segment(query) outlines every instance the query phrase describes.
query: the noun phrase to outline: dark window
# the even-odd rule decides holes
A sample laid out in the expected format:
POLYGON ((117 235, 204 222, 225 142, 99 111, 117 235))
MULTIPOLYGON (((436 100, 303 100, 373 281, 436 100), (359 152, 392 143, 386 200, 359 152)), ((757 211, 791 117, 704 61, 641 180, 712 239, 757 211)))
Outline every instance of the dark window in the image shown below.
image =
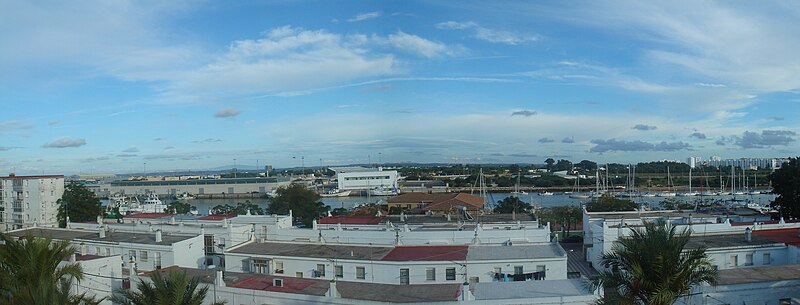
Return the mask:
POLYGON ((455 268, 447 268, 446 271, 446 280, 450 281, 454 281, 456 278, 456 272, 455 268))

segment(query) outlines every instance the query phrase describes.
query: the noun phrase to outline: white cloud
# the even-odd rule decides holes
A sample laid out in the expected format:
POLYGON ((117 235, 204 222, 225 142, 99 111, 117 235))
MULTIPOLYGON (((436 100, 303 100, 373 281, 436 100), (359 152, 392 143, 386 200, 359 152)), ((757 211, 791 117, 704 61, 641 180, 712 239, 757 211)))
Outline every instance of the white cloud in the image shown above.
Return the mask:
POLYGON ((223 108, 214 113, 214 117, 219 118, 230 118, 238 116, 240 113, 240 111, 236 109, 232 108, 223 108))
POLYGON ((430 58, 439 57, 445 55, 452 55, 453 51, 444 44, 428 40, 418 36, 399 31, 396 33, 388 35, 387 40, 389 44, 398 49, 425 57, 430 58))
POLYGON ((472 21, 465 22, 446 21, 448 22, 442 22, 435 25, 438 29, 449 30, 471 30, 474 38, 492 43, 498 43, 510 45, 517 45, 537 41, 541 39, 540 35, 523 34, 500 30, 496 30, 483 27, 472 21))
POLYGON ((85 145, 86 143, 85 139, 82 138, 78 139, 73 139, 69 137, 62 137, 52 142, 42 145, 43 148, 64 148, 79 147, 85 145))
POLYGON ((357 15, 347 20, 349 22, 357 22, 380 17, 382 15, 381 12, 374 11, 376 12, 372 12, 362 13, 357 15))

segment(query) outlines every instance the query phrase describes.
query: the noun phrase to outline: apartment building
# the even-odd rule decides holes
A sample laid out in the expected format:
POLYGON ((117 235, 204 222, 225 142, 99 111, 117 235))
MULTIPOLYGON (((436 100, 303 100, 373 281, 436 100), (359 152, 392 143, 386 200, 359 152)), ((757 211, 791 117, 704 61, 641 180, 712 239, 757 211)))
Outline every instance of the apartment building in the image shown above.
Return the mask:
POLYGON ((8 231, 36 226, 43 227, 55 227, 59 224, 57 220, 58 202, 64 192, 64 175, 18 176, 12 173, 7 176, 0 176, 0 231, 8 231))

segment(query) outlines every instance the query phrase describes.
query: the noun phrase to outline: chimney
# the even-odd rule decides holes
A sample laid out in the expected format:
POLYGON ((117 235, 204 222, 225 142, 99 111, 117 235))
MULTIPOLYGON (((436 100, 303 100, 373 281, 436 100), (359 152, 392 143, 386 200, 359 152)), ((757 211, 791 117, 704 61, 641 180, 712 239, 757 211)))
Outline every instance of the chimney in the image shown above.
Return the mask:
POLYGON ((80 245, 80 254, 82 255, 86 255, 87 253, 87 245, 86 247, 85 243, 81 242, 80 245))
POLYGON ((224 277, 223 270, 221 269, 216 269, 216 276, 215 280, 216 284, 220 286, 221 287, 225 287, 224 277))
POLYGON ((75 263, 77 260, 77 255, 76 253, 72 253, 70 256, 70 260, 69 258, 70 263, 75 263))
POLYGON ((170 224, 174 225, 175 223, 176 225, 176 219, 174 215, 172 216, 171 216, 170 220, 170 224))
POLYGON ((751 242, 752 240, 752 231, 750 227, 747 227, 745 231, 744 238, 745 236, 745 242, 751 242))
POLYGON ((330 285, 327 293, 327 297, 330 298, 338 298, 339 296, 338 290, 337 287, 336 282, 335 280, 330 282, 330 285))
POLYGON ((106 238, 105 226, 100 226, 98 232, 99 239, 100 238, 106 238))
POLYGON ((461 287, 461 300, 465 301, 469 301, 474 300, 474 297, 472 293, 469 288, 469 284, 468 282, 464 282, 461 287))
POLYGON ((162 237, 162 233, 161 229, 159 229, 155 231, 155 242, 161 242, 163 241, 162 237))

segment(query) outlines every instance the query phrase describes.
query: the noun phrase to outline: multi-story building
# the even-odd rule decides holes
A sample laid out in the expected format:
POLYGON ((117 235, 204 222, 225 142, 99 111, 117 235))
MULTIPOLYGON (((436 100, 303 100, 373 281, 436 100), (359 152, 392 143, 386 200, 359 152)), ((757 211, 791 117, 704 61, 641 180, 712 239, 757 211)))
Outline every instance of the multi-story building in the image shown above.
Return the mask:
POLYGON ((340 168, 330 168, 335 171, 338 183, 338 189, 343 190, 370 190, 380 188, 391 190, 396 190, 398 187, 398 172, 395 170, 383 170, 381 167, 376 170, 371 168, 357 167, 338 167, 340 168))
POLYGON ((154 181, 146 180, 122 180, 110 182, 101 186, 102 190, 107 190, 110 194, 119 193, 133 195, 154 193, 158 195, 173 195, 185 193, 196 194, 206 194, 210 195, 219 194, 243 194, 258 193, 262 194, 269 193, 281 186, 289 184, 288 178, 282 177, 258 177, 256 178, 231 178, 209 179, 175 180, 158 180, 154 181))
POLYGON ((64 175, 18 176, 12 174, 0 177, 0 225, 0 231, 7 231, 35 226, 46 227, 54 227, 58 225, 57 217, 58 207, 58 201, 64 193, 64 175))
POLYGON ((784 158, 749 158, 727 159, 722 159, 718 157, 712 157, 706 164, 710 166, 723 167, 728 167, 732 166, 744 169, 779 169, 783 163, 788 162, 788 159, 784 158))

